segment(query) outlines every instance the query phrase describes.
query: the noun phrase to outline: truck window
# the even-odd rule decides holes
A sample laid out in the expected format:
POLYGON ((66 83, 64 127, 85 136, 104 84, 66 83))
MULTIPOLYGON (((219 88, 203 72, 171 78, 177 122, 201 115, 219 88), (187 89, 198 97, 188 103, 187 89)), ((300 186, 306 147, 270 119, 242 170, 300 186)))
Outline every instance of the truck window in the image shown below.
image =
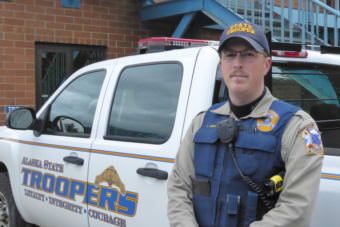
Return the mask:
POLYGON ((272 68, 272 92, 274 96, 300 107, 310 114, 317 122, 319 128, 322 133, 322 137, 325 147, 340 148, 340 142, 335 135, 340 135, 340 66, 318 64, 314 63, 299 63, 289 62, 289 64, 285 63, 275 62, 272 68))
POLYGON ((120 75, 113 101, 110 116, 109 123, 105 139, 158 144, 163 143, 170 137, 175 119, 182 78, 182 66, 178 63, 158 63, 160 64, 141 65, 125 68, 120 75))
POLYGON ((91 132, 93 120, 97 104, 97 102, 105 75, 106 75, 106 71, 102 70, 102 71, 91 72, 78 77, 69 84, 58 96, 51 105, 48 126, 45 132, 49 134, 69 136, 89 137, 91 132))

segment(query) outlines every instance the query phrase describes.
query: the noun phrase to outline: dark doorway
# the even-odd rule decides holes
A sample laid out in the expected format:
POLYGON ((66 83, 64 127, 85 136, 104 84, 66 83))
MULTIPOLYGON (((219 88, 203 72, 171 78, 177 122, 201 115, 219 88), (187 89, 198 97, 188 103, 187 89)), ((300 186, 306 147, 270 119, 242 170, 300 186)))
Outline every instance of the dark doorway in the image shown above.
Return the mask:
POLYGON ((38 110, 48 98, 60 85, 64 80, 74 72, 82 67, 92 63, 106 59, 106 47, 102 46, 73 45, 67 44, 63 44, 47 43, 37 42, 36 45, 36 106, 38 110))

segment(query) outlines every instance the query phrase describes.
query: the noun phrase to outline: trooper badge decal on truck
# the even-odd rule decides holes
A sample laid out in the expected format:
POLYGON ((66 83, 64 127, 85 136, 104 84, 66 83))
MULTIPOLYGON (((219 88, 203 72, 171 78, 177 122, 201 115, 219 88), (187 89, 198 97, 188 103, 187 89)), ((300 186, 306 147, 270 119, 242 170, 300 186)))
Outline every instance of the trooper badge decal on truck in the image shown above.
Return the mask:
POLYGON ((95 177, 95 182, 93 183, 81 181, 77 179, 69 178, 62 176, 55 175, 51 173, 43 172, 33 168, 32 164, 21 168, 22 180, 22 185, 26 187, 25 191, 25 196, 48 204, 54 206, 80 214, 87 214, 91 218, 117 226, 126 226, 126 220, 119 217, 112 216, 111 213, 114 213, 130 217, 135 216, 138 202, 138 193, 132 192, 125 189, 125 186, 120 178, 118 173, 114 166, 110 166, 101 173, 95 177), (89 205, 88 210, 86 206, 82 206, 82 204, 89 205))
POLYGON ((120 178, 117 171, 116 170, 113 166, 111 166, 106 169, 99 175, 95 178, 95 184, 98 185, 104 182, 105 182, 111 187, 112 185, 117 186, 120 190, 120 192, 124 195, 126 194, 125 187, 120 178))

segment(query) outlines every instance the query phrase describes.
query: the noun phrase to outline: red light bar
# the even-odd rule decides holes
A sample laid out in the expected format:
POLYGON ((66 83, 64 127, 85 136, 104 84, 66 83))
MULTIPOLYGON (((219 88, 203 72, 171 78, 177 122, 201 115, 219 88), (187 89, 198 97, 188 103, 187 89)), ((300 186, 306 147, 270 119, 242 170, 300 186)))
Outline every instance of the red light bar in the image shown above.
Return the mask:
POLYGON ((138 48, 140 52, 154 52, 173 49, 178 49, 192 47, 196 47, 214 45, 218 45, 218 41, 201 40, 193 39, 174 38, 168 37, 149 37, 151 38, 147 38, 139 40, 138 44, 138 48))
POLYGON ((307 58, 308 54, 309 53, 305 50, 299 51, 301 52, 293 51, 282 51, 272 50, 272 56, 283 57, 301 58, 307 58))

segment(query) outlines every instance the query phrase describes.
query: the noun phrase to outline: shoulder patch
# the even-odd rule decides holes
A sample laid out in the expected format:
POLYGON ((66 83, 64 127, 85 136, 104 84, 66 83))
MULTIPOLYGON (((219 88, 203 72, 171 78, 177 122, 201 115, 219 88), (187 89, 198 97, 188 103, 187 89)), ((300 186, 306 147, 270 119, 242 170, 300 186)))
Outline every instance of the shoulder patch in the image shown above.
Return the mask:
POLYGON ((301 135, 304 143, 307 149, 307 154, 313 154, 322 155, 324 154, 324 150, 322 142, 320 133, 316 128, 312 126, 309 126, 302 130, 301 135))

